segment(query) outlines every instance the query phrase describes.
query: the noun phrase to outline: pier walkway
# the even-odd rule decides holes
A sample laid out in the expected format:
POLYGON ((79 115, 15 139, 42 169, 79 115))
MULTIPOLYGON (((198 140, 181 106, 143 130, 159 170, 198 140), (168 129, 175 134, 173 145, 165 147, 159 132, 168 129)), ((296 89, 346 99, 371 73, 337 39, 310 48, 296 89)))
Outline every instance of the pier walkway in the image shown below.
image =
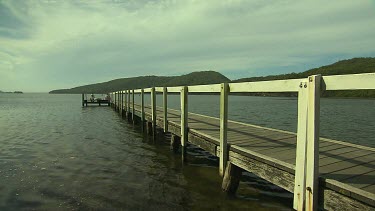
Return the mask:
POLYGON ((348 143, 319 137, 319 118, 320 92, 326 90, 340 90, 375 89, 375 73, 334 76, 311 76, 306 79, 298 79, 278 81, 254 82, 177 87, 161 87, 133 90, 127 90, 111 93, 112 98, 111 104, 122 116, 126 116, 131 120, 146 123, 146 128, 154 134, 157 129, 172 133, 175 138, 179 138, 181 142, 182 159, 185 159, 187 141, 201 148, 220 158, 219 172, 223 177, 223 189, 229 192, 235 190, 238 185, 240 175, 243 170, 248 171, 294 194, 294 202, 293 207, 297 210, 315 210, 319 209, 334 210, 375 210, 375 148, 348 143), (228 120, 228 97, 229 92, 298 92, 298 129, 296 133, 247 124, 228 120), (220 118, 216 118, 188 112, 187 104, 189 92, 196 93, 220 93, 220 118), (167 96, 169 92, 180 93, 181 99, 181 111, 167 108, 167 96), (163 107, 156 107, 156 92, 163 92, 163 107), (151 106, 144 104, 144 92, 151 92, 151 106), (134 103, 134 93, 141 93, 141 104, 134 103))

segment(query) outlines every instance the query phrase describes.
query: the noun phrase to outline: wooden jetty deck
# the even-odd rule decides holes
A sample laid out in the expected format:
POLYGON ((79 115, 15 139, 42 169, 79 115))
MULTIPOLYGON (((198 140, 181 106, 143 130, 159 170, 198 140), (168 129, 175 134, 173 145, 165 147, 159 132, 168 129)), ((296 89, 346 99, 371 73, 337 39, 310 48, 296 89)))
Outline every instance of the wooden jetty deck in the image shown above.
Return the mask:
POLYGON ((100 106, 104 105, 109 106, 111 105, 110 100, 106 99, 102 99, 88 100, 86 95, 84 94, 82 94, 82 107, 84 107, 90 105, 96 105, 100 106))
POLYGON ((182 87, 161 87, 136 90, 128 90, 112 93, 112 106, 123 115, 134 121, 138 119, 146 123, 146 128, 154 133, 157 128, 174 135, 172 140, 181 139, 181 148, 183 159, 185 159, 187 141, 197 146, 220 158, 219 173, 224 176, 222 188, 229 192, 235 192, 242 170, 248 171, 295 194, 293 207, 298 210, 315 210, 319 209, 332 210, 375 210, 375 148, 368 147, 319 137, 319 102, 320 90, 375 89, 375 73, 363 74, 340 76, 312 76, 307 79, 297 79, 281 81, 222 84, 182 87), (248 124, 228 120, 227 111, 228 91, 233 92, 251 92, 294 91, 298 92, 298 131, 295 133, 248 124), (215 92, 221 94, 220 118, 216 118, 188 112, 187 103, 188 92, 215 92), (167 92, 180 92, 181 98, 181 111, 167 108, 167 92), (163 107, 156 107, 156 92, 163 92, 163 107), (144 92, 151 92, 151 106, 144 105, 144 92), (134 93, 141 93, 141 103, 137 104, 134 100, 134 93))

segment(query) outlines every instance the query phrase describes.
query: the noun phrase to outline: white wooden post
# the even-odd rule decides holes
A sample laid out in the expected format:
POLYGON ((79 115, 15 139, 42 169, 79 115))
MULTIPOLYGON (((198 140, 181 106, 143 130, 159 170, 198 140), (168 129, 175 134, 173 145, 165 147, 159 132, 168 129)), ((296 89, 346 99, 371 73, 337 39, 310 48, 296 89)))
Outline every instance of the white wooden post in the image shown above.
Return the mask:
POLYGON ((123 113, 122 109, 123 107, 123 91, 120 91, 120 113, 121 117, 123 113))
POLYGON ((306 158, 307 156, 306 165, 306 190, 305 195, 306 210, 312 211, 316 211, 318 207, 318 198, 319 194, 318 189, 319 165, 319 133, 320 111, 320 91, 321 75, 313 75, 308 78, 308 104, 307 127, 307 139, 306 158))
POLYGON ((298 112, 297 135, 296 160, 295 176, 294 199, 293 208, 299 211, 304 211, 305 193, 305 186, 306 180, 305 182, 306 168, 306 154, 307 132, 307 112, 308 114, 307 107, 308 98, 307 91, 307 79, 302 81, 301 82, 299 87, 298 96, 298 112))
POLYGON ((118 92, 116 92, 116 112, 118 109, 119 98, 118 100, 119 95, 118 92))
POLYGON ((164 128, 164 132, 167 132, 168 131, 168 127, 167 112, 168 107, 167 100, 167 87, 164 87, 163 90, 163 112, 164 128))
POLYGON ((151 98, 152 114, 152 130, 153 136, 155 136, 156 122, 156 98, 155 87, 152 87, 151 92, 151 98))
POLYGON ((135 99, 134 94, 134 89, 132 89, 132 120, 134 123, 135 111, 135 106, 134 97, 135 99))
POLYGON ((221 84, 220 105, 220 157, 219 168, 219 172, 221 176, 224 176, 224 174, 226 166, 228 159, 228 153, 227 136, 227 132, 228 112, 228 99, 229 87, 227 83, 223 83, 221 84))
MULTIPOLYGON (((128 102, 126 106, 128 111, 128 115, 130 114, 130 101, 131 103, 130 94, 130 90, 127 90, 127 97, 128 99, 127 100, 128 102)), ((130 117, 128 116, 128 120, 130 117)))
POLYGON ((127 103, 127 92, 125 89, 124 94, 124 104, 125 116, 126 116, 128 111, 126 107, 127 103))
POLYGON ((116 99, 117 95, 116 97, 116 92, 113 93, 115 101, 114 103, 114 107, 116 111, 116 99))
MULTIPOLYGON (((141 89, 141 115, 142 127, 144 124, 145 119, 144 104, 144 89, 141 89)), ((144 127, 143 128, 144 130, 144 127)))
POLYGON ((186 86, 184 86, 181 91, 180 99, 181 101, 181 142, 182 148, 181 146, 182 152, 182 160, 183 162, 186 161, 186 149, 188 137, 188 87, 186 86))

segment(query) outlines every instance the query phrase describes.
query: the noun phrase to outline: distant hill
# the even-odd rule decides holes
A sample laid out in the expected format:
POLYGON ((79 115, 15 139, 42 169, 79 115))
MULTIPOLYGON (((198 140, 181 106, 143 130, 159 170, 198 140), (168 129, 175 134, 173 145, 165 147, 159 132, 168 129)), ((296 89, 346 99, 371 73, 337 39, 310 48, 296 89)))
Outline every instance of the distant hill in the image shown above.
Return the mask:
MULTIPOLYGON (((228 78, 218 72, 212 71, 204 71, 200 72, 195 72, 180 76, 144 76, 128 78, 124 78, 113 80, 106 82, 88 85, 67 89, 54 90, 49 93, 99 93, 107 93, 113 91, 159 86, 171 86, 192 85, 215 84, 215 83, 230 82, 228 78)), ((352 59, 344 60, 328 65, 297 73, 290 73, 286 74, 244 78, 231 81, 232 82, 247 82, 262 81, 277 80, 301 78, 305 78, 311 75, 317 74, 326 75, 336 75, 349 74, 368 73, 375 72, 375 58, 354 58, 352 59)), ((360 90, 358 91, 328 91, 322 94, 326 97, 366 97, 375 98, 375 90, 360 90)), ((276 93, 270 94, 270 93, 266 95, 276 96, 292 96, 296 93, 276 93)), ((252 93, 252 95, 265 95, 264 93, 252 93)))
POLYGON ((305 78, 311 75, 321 74, 322 76, 329 75, 357 74, 360 73, 368 73, 375 72, 375 58, 352 58, 354 59, 342 60, 335 63, 317 68, 314 68, 303 72, 297 73, 292 73, 277 75, 273 75, 257 77, 242 78, 240 79, 234 80, 231 82, 249 82, 258 81, 277 80, 292 79, 301 78, 305 78))
POLYGON ((106 93, 114 91, 129 89, 134 89, 150 87, 172 86, 195 85, 199 85, 219 83, 227 82, 231 81, 226 77, 218 72, 212 71, 203 71, 199 72, 192 72, 192 73, 180 76, 145 76, 126 78, 117 79, 106 82, 93 84, 67 89, 54 90, 50 92, 55 94, 60 93, 78 94, 83 93, 106 93))
MULTIPOLYGON (((305 78, 311 75, 321 74, 322 76, 331 75, 357 74, 362 73, 370 73, 375 72, 375 58, 352 58, 354 59, 342 60, 337 62, 329 65, 311 69, 303 72, 297 73, 292 73, 277 75, 272 75, 260 77, 254 77, 244 78, 231 81, 234 82, 249 82, 260 81, 277 80, 292 79, 301 78, 305 78)), ((355 91, 327 91, 322 95, 325 97, 368 97, 375 98, 375 90, 357 90, 355 91)))

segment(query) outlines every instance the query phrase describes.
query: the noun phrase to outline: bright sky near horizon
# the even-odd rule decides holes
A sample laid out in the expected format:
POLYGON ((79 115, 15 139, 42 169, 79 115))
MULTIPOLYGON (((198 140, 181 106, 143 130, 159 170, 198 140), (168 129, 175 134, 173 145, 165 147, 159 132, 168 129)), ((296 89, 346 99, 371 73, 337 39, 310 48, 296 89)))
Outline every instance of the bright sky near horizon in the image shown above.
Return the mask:
POLYGON ((118 78, 145 75, 180 75, 194 71, 215 70, 232 79, 247 77, 303 71, 312 68, 355 57, 375 57, 375 0, 315 0, 311 1, 291 0, 180 0, 103 0, 99 1, 61 0, 0 0, 0 90, 6 91, 47 92, 53 89, 66 88, 118 78))

